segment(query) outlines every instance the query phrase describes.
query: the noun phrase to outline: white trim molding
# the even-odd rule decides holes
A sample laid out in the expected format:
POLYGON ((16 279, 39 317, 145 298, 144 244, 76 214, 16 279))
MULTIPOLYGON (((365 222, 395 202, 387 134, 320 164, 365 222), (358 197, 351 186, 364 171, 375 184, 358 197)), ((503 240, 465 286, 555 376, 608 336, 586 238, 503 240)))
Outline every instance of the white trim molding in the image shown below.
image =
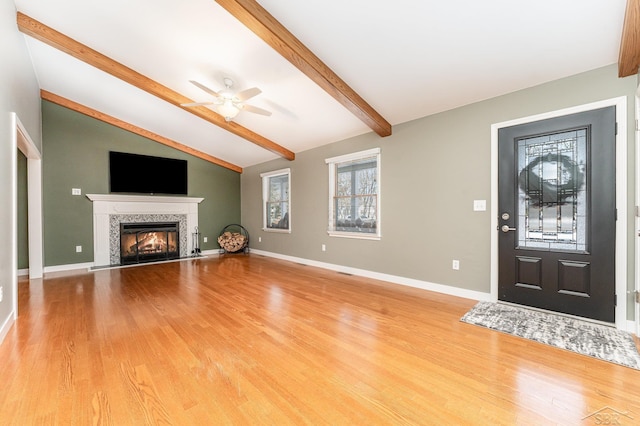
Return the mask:
MULTIPOLYGON (((640 127, 639 123, 640 117, 640 84, 636 89, 634 106, 635 130, 635 200, 634 239, 635 251, 634 268, 635 276, 634 278, 636 294, 640 294, 640 127)), ((634 329, 637 336, 640 336, 640 303, 636 297, 632 297, 634 301, 634 315, 635 323, 629 330, 634 329)))
POLYGON ((0 344, 3 342, 6 336, 9 332, 16 319, 14 314, 12 314, 7 317, 2 325, 1 324, 0 331, 0 344))
POLYGON ((79 270, 83 269, 89 271, 94 265, 94 263, 90 262, 85 263, 69 264, 49 266, 45 267, 43 271, 45 274, 58 272, 62 272, 79 270))
POLYGON ((24 154, 27 159, 27 169, 28 239, 28 248, 29 274, 30 278, 41 278, 43 273, 43 229, 42 186, 42 157, 39 150, 16 114, 15 120, 16 124, 17 147, 24 154))
POLYGON ((629 237, 627 233, 627 158, 627 96, 614 98, 535 115, 493 124, 491 126, 491 266, 490 270, 491 292, 491 301, 497 301, 498 297, 498 165, 498 130, 501 128, 598 109, 612 106, 616 106, 616 120, 618 128, 616 138, 616 208, 619 213, 619 217, 616 223, 616 231, 615 282, 616 294, 615 325, 619 330, 632 331, 628 328, 627 311, 627 284, 628 280, 627 267, 627 242, 629 237))

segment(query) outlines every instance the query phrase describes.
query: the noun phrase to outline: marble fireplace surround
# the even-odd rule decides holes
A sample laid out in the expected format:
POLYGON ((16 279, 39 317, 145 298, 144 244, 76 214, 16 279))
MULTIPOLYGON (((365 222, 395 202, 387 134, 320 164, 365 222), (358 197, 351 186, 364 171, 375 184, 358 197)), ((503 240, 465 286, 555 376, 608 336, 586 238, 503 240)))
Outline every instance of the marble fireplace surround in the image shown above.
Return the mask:
POLYGON ((117 265, 120 263, 119 254, 119 226, 121 222, 129 223, 152 222, 179 222, 180 242, 180 257, 187 257, 192 250, 192 243, 191 234, 198 225, 198 205, 204 198, 184 197, 105 194, 86 194, 87 198, 93 202, 94 261, 94 267, 117 265))

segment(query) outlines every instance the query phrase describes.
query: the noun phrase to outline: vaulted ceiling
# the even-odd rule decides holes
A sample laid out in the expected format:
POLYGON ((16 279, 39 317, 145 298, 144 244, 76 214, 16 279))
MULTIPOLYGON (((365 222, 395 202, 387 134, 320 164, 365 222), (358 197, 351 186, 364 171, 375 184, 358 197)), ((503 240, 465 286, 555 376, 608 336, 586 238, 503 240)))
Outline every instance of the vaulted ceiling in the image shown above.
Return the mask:
MULTIPOLYGON (((292 160, 296 153, 370 131, 386 138, 393 125, 618 62, 630 63, 627 75, 638 71, 636 28, 629 33, 626 54, 621 47, 626 0, 484 0, 423 0, 308 0, 302 1, 254 0, 150 0, 94 2, 83 0, 16 0, 17 23, 25 35, 44 99, 58 103, 235 170, 280 157, 292 160), (208 107, 181 107, 180 103, 210 100, 211 96, 188 82, 193 79, 217 91, 224 88, 223 78, 232 78, 236 90, 258 86, 263 92, 248 103, 273 112, 269 117, 242 111, 230 124, 208 107)), ((629 2, 637 13, 637 0, 629 2)))

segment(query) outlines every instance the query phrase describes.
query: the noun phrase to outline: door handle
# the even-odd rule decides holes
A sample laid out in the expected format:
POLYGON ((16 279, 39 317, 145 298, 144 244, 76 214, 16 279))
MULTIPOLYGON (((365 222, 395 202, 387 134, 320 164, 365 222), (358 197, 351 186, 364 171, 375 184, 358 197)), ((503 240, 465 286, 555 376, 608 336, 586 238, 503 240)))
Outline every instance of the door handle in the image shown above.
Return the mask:
POLYGON ((505 232, 514 231, 517 229, 514 227, 509 227, 508 225, 504 225, 500 228, 502 230, 500 231, 507 233, 505 232))

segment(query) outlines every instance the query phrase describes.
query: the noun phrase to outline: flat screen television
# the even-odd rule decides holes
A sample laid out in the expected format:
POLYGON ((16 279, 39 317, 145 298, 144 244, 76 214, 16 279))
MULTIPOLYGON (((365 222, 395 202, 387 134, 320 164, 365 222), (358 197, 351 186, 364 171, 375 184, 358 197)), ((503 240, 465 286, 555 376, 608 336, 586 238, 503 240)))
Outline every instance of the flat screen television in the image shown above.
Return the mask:
POLYGON ((110 192, 115 193, 165 194, 178 195, 187 195, 188 186, 187 167, 187 160, 182 160, 110 151, 109 156, 110 188, 110 192))

